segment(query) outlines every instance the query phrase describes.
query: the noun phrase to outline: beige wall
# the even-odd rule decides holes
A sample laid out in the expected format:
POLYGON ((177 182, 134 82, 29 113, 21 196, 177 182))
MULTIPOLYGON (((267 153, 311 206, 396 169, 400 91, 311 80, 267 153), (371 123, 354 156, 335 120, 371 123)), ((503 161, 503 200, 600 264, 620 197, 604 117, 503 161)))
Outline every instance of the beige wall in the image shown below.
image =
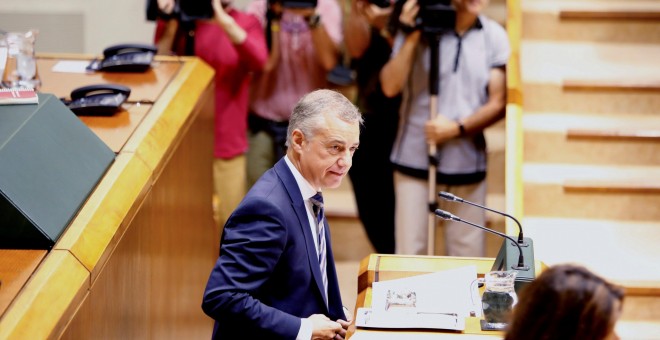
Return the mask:
POLYGON ((6 31, 23 30, 36 27, 40 32, 37 42, 37 52, 65 52, 98 54, 108 45, 125 42, 151 43, 154 24, 145 20, 145 0, 60 0, 54 1, 32 0, 3 0, 0 4, 0 28, 6 31))
MULTIPOLYGON (((21 31, 36 27, 40 32, 37 42, 37 52, 61 52, 99 54, 106 47, 113 44, 130 42, 145 43, 151 43, 155 25, 145 19, 146 0, 1 0, 0 5, 0 30, 9 31, 21 31)), ((244 8, 248 0, 235 0, 236 8, 244 8)))

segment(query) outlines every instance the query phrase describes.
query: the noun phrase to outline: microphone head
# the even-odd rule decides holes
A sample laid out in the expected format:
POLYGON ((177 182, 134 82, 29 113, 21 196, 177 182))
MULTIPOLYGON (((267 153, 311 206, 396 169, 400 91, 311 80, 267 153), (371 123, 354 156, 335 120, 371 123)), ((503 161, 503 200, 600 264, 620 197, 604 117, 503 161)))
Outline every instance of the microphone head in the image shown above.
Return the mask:
POLYGON ((438 196, 446 200, 452 201, 456 201, 460 202, 464 201, 462 199, 448 192, 442 191, 438 193, 438 196))
POLYGON ((436 209, 435 212, 436 215, 446 220, 456 220, 457 218, 457 217, 450 213, 440 209, 436 209))

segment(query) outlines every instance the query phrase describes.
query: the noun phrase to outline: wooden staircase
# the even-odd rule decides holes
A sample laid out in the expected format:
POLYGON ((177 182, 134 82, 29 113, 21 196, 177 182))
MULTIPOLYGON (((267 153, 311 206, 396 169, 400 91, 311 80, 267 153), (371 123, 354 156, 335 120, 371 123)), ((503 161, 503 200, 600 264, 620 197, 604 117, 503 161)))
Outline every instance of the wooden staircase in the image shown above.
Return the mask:
POLYGON ((549 265, 567 262, 580 263, 609 279, 625 286, 627 294, 619 332, 623 339, 659 339, 660 333, 660 1, 622 1, 588 0, 574 1, 522 0, 522 36, 520 54, 523 100, 522 132, 523 148, 522 180, 523 184, 523 224, 526 235, 535 240, 535 257, 549 265))

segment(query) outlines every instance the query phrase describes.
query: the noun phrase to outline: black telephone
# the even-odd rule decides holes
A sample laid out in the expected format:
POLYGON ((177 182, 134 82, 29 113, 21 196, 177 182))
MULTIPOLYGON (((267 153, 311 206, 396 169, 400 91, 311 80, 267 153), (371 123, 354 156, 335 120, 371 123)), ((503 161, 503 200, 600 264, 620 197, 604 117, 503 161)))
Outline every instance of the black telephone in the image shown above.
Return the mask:
POLYGON ((146 72, 150 67, 157 50, 156 46, 143 44, 120 44, 106 48, 103 52, 104 57, 102 60, 94 59, 87 67, 87 69, 93 71, 116 72, 146 72))
POLYGON ((81 87, 73 90, 70 95, 71 101, 64 101, 68 108, 77 115, 82 116, 108 116, 112 115, 120 110, 122 105, 130 95, 131 89, 125 86, 116 84, 100 84, 81 87))

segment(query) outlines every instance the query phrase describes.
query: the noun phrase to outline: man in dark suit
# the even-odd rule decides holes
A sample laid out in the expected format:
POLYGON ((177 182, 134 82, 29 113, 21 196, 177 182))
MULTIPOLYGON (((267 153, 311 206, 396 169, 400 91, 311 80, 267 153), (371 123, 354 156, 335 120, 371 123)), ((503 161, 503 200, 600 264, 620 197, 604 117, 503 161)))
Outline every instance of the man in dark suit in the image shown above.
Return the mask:
POLYGON ((286 155, 257 181, 230 217, 224 228, 219 257, 207 283, 202 306, 204 312, 215 320, 213 339, 344 339, 352 317, 342 305, 327 222, 323 216, 322 197, 318 196, 323 188, 336 188, 351 167, 353 153, 357 149, 362 118, 357 108, 340 93, 329 90, 317 90, 304 96, 295 106, 288 126, 286 155))

